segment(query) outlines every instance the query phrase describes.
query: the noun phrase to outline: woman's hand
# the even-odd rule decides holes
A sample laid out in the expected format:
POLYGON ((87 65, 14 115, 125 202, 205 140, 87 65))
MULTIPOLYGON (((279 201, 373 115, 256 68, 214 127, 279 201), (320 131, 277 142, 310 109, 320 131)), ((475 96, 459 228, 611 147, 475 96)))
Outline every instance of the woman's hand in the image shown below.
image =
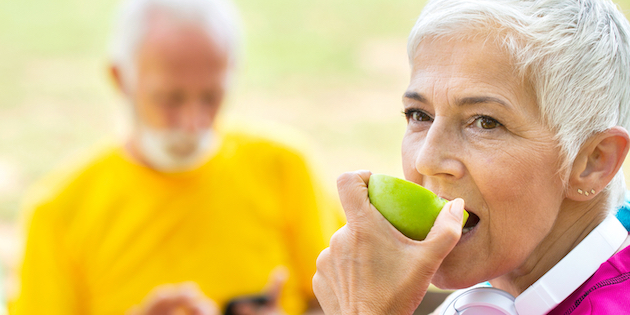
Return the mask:
POLYGON ((409 239, 394 228, 368 201, 367 185, 370 175, 369 170, 342 174, 338 180, 338 190, 348 223, 332 236, 330 246, 321 253, 317 260, 317 271, 313 279, 314 291, 325 313, 330 314, 412 314, 422 300, 434 274, 443 260, 458 242, 461 235, 464 205, 462 198, 454 200, 445 205, 426 239, 420 242, 409 239))

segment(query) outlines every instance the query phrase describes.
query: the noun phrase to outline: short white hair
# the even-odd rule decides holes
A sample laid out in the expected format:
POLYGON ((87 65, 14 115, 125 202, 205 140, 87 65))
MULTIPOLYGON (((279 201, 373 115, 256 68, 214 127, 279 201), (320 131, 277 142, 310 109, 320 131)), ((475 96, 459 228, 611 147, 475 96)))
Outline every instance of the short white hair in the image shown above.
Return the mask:
POLYGON ((125 84, 135 81, 135 72, 137 52, 150 26, 152 13, 158 12, 178 21, 194 23, 202 27, 213 40, 224 48, 228 55, 230 66, 234 66, 238 58, 241 35, 240 23, 236 8, 230 0, 126 0, 121 5, 115 22, 114 31, 111 41, 110 54, 113 63, 121 69, 125 84))
MULTIPOLYGON (((408 55, 412 63, 418 45, 426 38, 447 38, 456 39, 483 36, 497 40, 514 58, 517 73, 531 84, 535 91, 538 105, 545 124, 555 132, 563 158, 563 166, 559 172, 566 183, 570 168, 581 147, 589 137, 615 126, 621 126, 630 131, 630 26, 627 20, 610 0, 432 0, 426 5, 411 32, 408 43, 408 55)), ((613 211, 624 201, 625 183, 621 168, 606 189, 609 193, 609 206, 613 211)))

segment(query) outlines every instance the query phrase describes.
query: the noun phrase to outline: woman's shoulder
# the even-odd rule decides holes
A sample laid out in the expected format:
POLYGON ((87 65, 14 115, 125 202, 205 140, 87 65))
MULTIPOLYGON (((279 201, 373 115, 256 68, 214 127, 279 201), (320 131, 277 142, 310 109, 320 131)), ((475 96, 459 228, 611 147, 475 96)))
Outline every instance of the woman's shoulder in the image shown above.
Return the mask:
POLYGON ((602 265, 592 277, 554 310, 551 314, 575 315, 596 314, 621 314, 625 313, 630 305, 630 297, 627 292, 630 292, 630 246, 627 246, 617 253, 602 265))

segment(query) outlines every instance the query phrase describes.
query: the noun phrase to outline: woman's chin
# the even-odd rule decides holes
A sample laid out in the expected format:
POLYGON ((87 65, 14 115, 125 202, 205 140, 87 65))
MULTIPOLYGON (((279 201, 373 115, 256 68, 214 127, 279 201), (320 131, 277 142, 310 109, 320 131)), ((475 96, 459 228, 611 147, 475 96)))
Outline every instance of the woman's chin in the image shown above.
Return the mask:
POLYGON ((447 289, 452 290, 466 288, 485 281, 493 276, 486 274, 487 270, 484 268, 475 268, 476 264, 474 262, 477 258, 466 255, 466 252, 455 250, 444 259, 444 260, 433 277, 432 282, 435 286, 441 289, 447 289))
POLYGON ((459 275, 459 272, 457 275, 453 274, 453 275, 443 273, 438 270, 438 272, 434 276, 432 280, 432 284, 438 288, 446 290, 454 290, 466 288, 470 287, 479 283, 483 282, 484 280, 479 278, 472 275, 459 275))

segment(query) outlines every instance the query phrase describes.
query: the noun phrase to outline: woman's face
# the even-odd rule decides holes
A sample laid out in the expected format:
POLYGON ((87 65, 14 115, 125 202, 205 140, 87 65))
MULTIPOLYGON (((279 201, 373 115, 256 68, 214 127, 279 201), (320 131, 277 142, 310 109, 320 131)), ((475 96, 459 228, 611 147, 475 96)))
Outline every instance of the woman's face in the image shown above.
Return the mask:
POLYGON ((411 82, 403 98, 408 125, 402 146, 403 166, 406 179, 420 184, 446 199, 464 198, 467 211, 480 219, 472 229, 466 227, 459 243, 444 261, 434 278, 434 284, 446 288, 462 288, 524 268, 529 256, 550 231, 559 211, 563 196, 563 186, 558 173, 560 163, 559 150, 551 132, 542 122, 534 94, 529 85, 516 75, 509 54, 491 40, 458 40, 439 39, 422 41, 413 60, 411 82))

